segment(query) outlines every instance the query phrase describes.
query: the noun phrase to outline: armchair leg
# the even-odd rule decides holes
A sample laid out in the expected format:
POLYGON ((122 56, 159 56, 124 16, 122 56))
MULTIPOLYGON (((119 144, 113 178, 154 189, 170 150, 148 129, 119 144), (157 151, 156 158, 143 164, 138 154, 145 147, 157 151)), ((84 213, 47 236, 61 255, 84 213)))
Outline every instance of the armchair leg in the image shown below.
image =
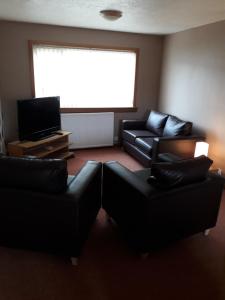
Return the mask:
POLYGON ((76 257, 71 257, 71 262, 73 266, 77 266, 78 264, 78 258, 76 257))
POLYGON ((207 236, 209 235, 210 229, 206 229, 204 232, 204 235, 207 236))

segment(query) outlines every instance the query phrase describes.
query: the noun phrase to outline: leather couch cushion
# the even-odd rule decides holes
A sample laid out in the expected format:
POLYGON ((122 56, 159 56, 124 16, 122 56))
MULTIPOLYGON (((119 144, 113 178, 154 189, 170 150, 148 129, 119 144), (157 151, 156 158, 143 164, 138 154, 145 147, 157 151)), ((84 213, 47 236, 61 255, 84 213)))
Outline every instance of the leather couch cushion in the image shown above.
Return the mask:
POLYGON ((150 156, 146 154, 140 149, 134 145, 128 142, 124 141, 123 142, 123 146, 125 151, 126 151, 133 156, 138 160, 139 160, 142 165, 146 167, 148 167, 152 164, 151 163, 152 160, 150 156))
POLYGON ((135 146, 140 149, 145 153, 151 156, 152 150, 153 138, 149 137, 147 138, 137 138, 135 141, 135 146))
POLYGON ((163 136, 173 136, 186 135, 190 135, 192 130, 192 123, 190 122, 183 121, 174 116, 169 116, 166 122, 163 133, 163 136))
POLYGON ((148 180, 148 182, 159 188, 164 189, 185 185, 193 183, 204 180, 206 177, 209 169, 213 161, 206 156, 202 155, 202 156, 196 158, 184 160, 179 161, 171 163, 156 163, 152 164, 151 171, 151 175, 148 180))
POLYGON ((123 136, 124 140, 125 140, 129 142, 134 145, 135 143, 136 138, 141 137, 153 137, 157 136, 153 133, 147 130, 123 130, 123 136))
POLYGON ((66 161, 59 159, 42 159, 22 158, 2 156, 0 159, 0 186, 3 187, 23 189, 27 189, 35 191, 51 193, 60 193, 65 191, 67 187, 67 177, 68 177, 66 161))
POLYGON ((168 117, 168 115, 152 110, 150 113, 149 117, 146 123, 146 128, 150 131, 154 133, 159 136, 161 136, 162 135, 165 124, 168 117))

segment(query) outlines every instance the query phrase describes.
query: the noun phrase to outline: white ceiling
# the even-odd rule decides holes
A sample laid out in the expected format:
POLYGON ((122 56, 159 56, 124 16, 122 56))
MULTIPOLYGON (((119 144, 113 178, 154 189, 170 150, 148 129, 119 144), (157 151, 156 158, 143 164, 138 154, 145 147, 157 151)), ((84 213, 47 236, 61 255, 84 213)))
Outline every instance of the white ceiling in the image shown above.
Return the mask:
POLYGON ((151 34, 168 34, 203 25, 223 20, 225 20, 225 0, 0 0, 0 20, 8 20, 48 24, 70 26, 76 27, 98 29, 151 34), (104 19, 99 15, 99 11, 105 9, 115 9, 123 11, 123 17, 116 21, 108 21, 104 19))

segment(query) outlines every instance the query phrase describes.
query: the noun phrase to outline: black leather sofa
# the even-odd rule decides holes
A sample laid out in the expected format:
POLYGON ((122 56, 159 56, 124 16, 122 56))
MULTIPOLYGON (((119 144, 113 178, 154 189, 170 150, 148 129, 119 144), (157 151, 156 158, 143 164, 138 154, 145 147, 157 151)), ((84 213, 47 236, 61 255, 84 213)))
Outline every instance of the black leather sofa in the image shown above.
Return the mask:
MULTIPOLYGON (((148 182, 150 178, 150 169, 146 169, 136 172, 132 172, 117 162, 112 161, 103 164, 103 197, 102 204, 109 217, 113 219, 117 225, 123 236, 132 249, 140 253, 145 253, 177 240, 206 230, 216 225, 216 224, 224 183, 218 176, 208 173, 204 176, 200 178, 202 171, 207 172, 208 166, 203 166, 197 162, 196 168, 192 163, 187 166, 186 171, 179 166, 180 162, 176 162, 176 166, 171 169, 171 163, 164 163, 160 174, 162 178, 161 182, 162 186, 156 186, 148 182), (165 180, 168 175, 169 180, 165 180)), ((153 168, 161 164, 153 164, 153 168)), ((161 181, 156 180, 157 184, 161 181)))
POLYGON ((26 248, 41 251, 46 251, 71 257, 73 265, 80 255, 85 242, 88 236, 91 226, 95 220, 99 209, 101 205, 101 184, 102 164, 98 162, 92 161, 87 162, 76 176, 67 176, 67 170, 66 161, 54 159, 35 159, 7 157, 3 156, 0 159, 0 244, 11 247, 26 248))
POLYGON ((196 141, 203 140, 203 137, 192 135, 192 123, 187 121, 183 121, 174 116, 152 110, 147 120, 122 120, 122 131, 121 133, 123 149, 133 156, 138 160, 146 167, 150 167, 152 162, 157 161, 159 153, 171 153, 179 156, 183 158, 190 158, 194 156, 195 147, 196 141))

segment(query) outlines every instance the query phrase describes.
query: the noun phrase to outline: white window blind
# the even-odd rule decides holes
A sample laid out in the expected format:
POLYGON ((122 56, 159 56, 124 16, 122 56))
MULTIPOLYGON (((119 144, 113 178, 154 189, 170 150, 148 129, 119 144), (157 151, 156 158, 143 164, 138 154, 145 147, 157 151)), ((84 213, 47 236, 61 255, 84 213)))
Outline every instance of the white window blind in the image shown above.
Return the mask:
POLYGON ((60 96, 61 108, 74 108, 127 107, 133 107, 135 87, 136 59, 136 52, 132 51, 127 51, 78 48, 72 48, 44 45, 33 45, 33 61, 34 73, 35 97, 60 96))

